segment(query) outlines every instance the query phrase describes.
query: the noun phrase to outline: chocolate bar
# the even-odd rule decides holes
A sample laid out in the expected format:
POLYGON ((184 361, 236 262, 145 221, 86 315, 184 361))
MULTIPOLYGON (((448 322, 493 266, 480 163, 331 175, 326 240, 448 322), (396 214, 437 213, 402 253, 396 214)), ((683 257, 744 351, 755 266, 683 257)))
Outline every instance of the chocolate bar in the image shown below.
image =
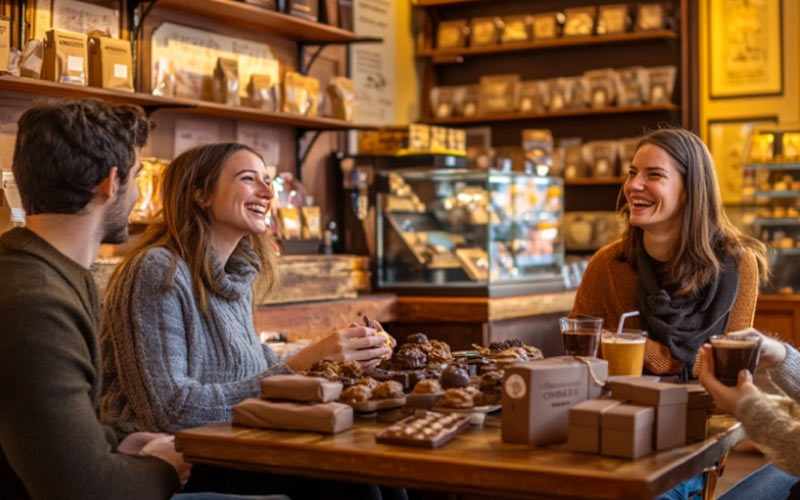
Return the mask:
POLYGON ((449 441, 457 434, 464 430, 469 424, 470 416, 465 414, 444 414, 430 411, 418 410, 414 415, 406 418, 392 425, 380 433, 376 435, 376 443, 429 448, 437 448, 449 441))

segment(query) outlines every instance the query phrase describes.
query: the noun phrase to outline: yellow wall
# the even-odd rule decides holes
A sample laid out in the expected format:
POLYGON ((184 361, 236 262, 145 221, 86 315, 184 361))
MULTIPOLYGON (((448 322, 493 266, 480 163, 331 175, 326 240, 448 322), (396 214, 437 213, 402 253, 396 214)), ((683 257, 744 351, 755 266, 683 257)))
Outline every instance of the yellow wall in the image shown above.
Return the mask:
POLYGON ((414 38, 412 32, 412 8, 410 0, 395 0, 395 26, 397 31, 396 36, 396 106, 395 123, 400 124, 406 124, 417 120, 419 113, 418 83, 415 62, 414 38))
POLYGON ((783 84, 784 92, 782 96, 771 97, 710 100, 709 93, 708 0, 701 0, 699 4, 700 14, 699 18, 700 34, 700 88, 700 128, 704 139, 708 141, 707 132, 708 120, 743 118, 757 116, 777 116, 780 122, 800 122, 800 32, 797 28, 800 20, 800 0, 783 0, 783 84))

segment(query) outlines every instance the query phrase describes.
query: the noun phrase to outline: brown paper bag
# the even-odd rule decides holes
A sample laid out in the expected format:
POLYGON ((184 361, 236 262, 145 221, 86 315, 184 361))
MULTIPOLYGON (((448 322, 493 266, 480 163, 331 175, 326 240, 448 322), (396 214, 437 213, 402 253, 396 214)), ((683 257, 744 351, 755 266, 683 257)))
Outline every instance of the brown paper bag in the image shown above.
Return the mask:
POLYGON ((284 90, 283 95, 283 112, 295 113, 310 116, 317 116, 318 109, 319 87, 319 80, 290 71, 286 73, 283 86, 284 90))
POLYGON ((344 77, 336 77, 330 80, 327 90, 328 94, 331 100, 334 118, 350 122, 355 120, 356 110, 355 88, 354 83, 351 79, 344 77))
POLYGON ((213 93, 214 101, 225 104, 229 106, 240 106, 238 61, 234 59, 219 57, 214 70, 213 83, 213 93))
POLYGON ((46 32, 44 52, 44 61, 42 75, 42 79, 68 84, 87 85, 87 37, 83 34, 57 29, 51 29, 46 32))
POLYGON ((89 86, 129 92, 134 92, 132 73, 132 62, 130 42, 112 38, 98 31, 94 31, 89 34, 88 46, 89 60, 89 86))

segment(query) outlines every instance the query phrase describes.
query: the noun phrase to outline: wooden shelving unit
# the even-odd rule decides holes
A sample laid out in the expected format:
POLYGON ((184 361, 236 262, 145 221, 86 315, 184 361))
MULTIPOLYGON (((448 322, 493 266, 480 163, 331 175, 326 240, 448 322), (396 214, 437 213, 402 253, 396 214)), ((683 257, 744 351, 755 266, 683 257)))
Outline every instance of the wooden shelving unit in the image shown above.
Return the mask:
POLYGON ((316 130, 340 130, 373 128, 368 126, 359 126, 337 119, 322 117, 313 117, 283 113, 274 113, 246 107, 233 107, 218 103, 191 99, 158 97, 143 93, 129 93, 84 86, 70 85, 47 81, 5 75, 0 77, 0 91, 7 91, 63 98, 97 98, 113 102, 139 105, 149 110, 170 109, 175 112, 189 114, 200 114, 206 116, 239 119, 316 130))
POLYGON ((678 111, 679 107, 673 104, 665 104, 663 105, 653 105, 629 107, 612 107, 577 109, 569 109, 540 113, 501 113, 489 115, 461 116, 446 118, 430 118, 424 122, 437 125, 456 125, 515 121, 528 121, 572 117, 582 117, 600 115, 678 111))
POLYGON ((311 44, 381 42, 381 38, 367 37, 361 37, 350 31, 322 23, 309 21, 298 17, 274 11, 261 7, 231 0, 159 0, 158 7, 206 17, 217 20, 223 24, 251 29, 261 30, 311 44))
POLYGON ((620 185, 624 183, 626 178, 624 177, 599 177, 597 178, 585 178, 565 179, 564 184, 568 186, 570 185, 575 186, 583 186, 606 185, 620 185))
POLYGON ((434 64, 442 64, 458 62, 465 57, 470 56, 487 55, 531 51, 556 49, 560 48, 627 43, 633 43, 639 41, 662 40, 674 40, 678 38, 678 34, 671 30, 655 30, 657 31, 634 32, 596 36, 563 37, 547 40, 537 40, 529 42, 503 44, 499 45, 470 47, 450 49, 443 49, 425 48, 417 52, 417 57, 427 57, 432 58, 434 64))
POLYGON ((476 3, 481 2, 486 0, 417 0, 413 4, 413 6, 420 7, 432 7, 447 6, 463 4, 470 3, 476 3))

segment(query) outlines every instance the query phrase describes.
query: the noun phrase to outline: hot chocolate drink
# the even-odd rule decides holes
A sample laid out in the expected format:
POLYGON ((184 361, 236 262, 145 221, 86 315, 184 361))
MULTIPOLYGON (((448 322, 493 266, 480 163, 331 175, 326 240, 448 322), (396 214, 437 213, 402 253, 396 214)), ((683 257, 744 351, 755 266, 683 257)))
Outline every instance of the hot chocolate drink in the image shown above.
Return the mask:
POLYGON ((754 374, 759 360, 761 339, 758 335, 751 334, 744 336, 715 336, 710 339, 713 355, 715 376, 724 384, 728 386, 736 386, 738 381, 738 373, 745 368, 754 374))
POLYGON ((573 331, 563 331, 562 336, 565 355, 572 356, 587 356, 592 357, 596 356, 598 348, 600 344, 600 332, 589 330, 577 330, 573 331))

